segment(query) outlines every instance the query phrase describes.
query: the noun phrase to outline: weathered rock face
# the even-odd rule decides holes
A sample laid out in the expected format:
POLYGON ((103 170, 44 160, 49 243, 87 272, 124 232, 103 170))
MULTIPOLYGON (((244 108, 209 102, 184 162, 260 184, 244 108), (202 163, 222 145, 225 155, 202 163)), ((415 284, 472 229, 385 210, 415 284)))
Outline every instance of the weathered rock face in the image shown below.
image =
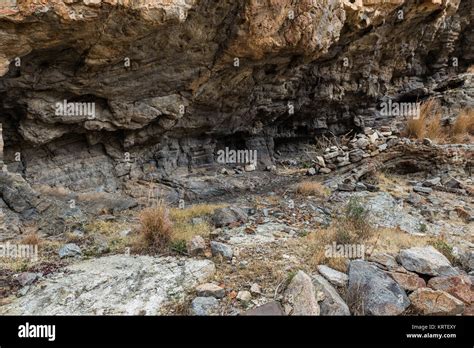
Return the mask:
POLYGON ((399 257, 402 265, 408 270, 422 274, 434 276, 446 276, 455 275, 459 272, 452 266, 447 258, 433 247, 429 246, 427 247, 417 247, 406 249, 401 251, 399 257))
POLYGON ((37 283, 26 295, 3 307, 0 311, 4 314, 24 314, 35 315, 47 313, 53 315, 112 315, 116 314, 135 315, 158 315, 163 306, 193 287, 211 277, 215 271, 215 265, 209 260, 191 260, 181 261, 174 258, 158 258, 146 256, 133 257, 122 255, 115 255, 81 262, 70 266, 63 272, 55 274, 37 283))
POLYGON ((428 289, 430 288, 420 288, 411 294, 409 297, 414 308, 424 315, 456 315, 461 314, 464 310, 464 305, 462 301, 443 291, 428 289))
POLYGON ((404 290, 389 276, 373 264, 360 260, 355 260, 350 263, 349 272, 348 294, 354 306, 360 306, 360 311, 366 315, 399 315, 409 306, 410 302, 404 290))
MULTIPOLYGON (((258 150, 259 164, 270 165, 277 150, 287 149, 288 142, 307 139, 324 132, 339 134, 355 127, 372 126, 390 122, 390 117, 381 116, 379 103, 387 100, 412 101, 436 94, 442 99, 449 113, 474 102, 472 74, 464 73, 474 60, 474 37, 470 15, 472 2, 468 0, 385 1, 305 0, 296 2, 288 0, 244 1, 179 0, 161 1, 46 1, 18 0, 18 7, 0 11, 0 119, 4 129, 5 160, 11 172, 20 173, 27 182, 38 187, 65 187, 65 194, 90 192, 121 193, 138 200, 149 195, 148 189, 136 184, 141 181, 153 182, 160 193, 175 201, 183 197, 183 190, 198 195, 205 189, 183 180, 177 183, 174 178, 195 168, 214 164, 217 150, 227 146, 258 150)), ((218 196, 219 191, 207 192, 218 196)))

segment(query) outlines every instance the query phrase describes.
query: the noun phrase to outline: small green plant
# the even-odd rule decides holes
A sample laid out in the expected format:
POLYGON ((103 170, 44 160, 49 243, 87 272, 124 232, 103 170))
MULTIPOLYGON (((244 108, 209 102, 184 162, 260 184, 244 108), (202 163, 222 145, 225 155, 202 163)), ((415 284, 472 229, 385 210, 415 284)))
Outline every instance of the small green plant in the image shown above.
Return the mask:
POLYGON ((359 200, 359 199, 355 197, 351 197, 346 207, 345 217, 349 220, 355 224, 361 224, 365 223, 369 213, 362 204, 359 200))
POLYGON ((437 239, 430 242, 430 244, 447 258, 452 264, 456 264, 458 259, 454 256, 453 251, 453 247, 449 244, 442 238, 437 238, 437 239))
POLYGON ((356 197, 352 197, 346 206, 344 216, 336 222, 336 242, 342 244, 348 244, 355 243, 369 239, 373 232, 373 228, 370 222, 369 212, 356 197))
POLYGON ((426 233, 427 231, 427 225, 423 223, 420 223, 419 230, 420 233, 426 233))
POLYGON ((172 242, 171 243, 171 250, 172 250, 180 254, 187 254, 187 250, 186 241, 182 239, 180 239, 172 242))
POLYGON ((296 275, 297 273, 297 271, 293 270, 291 270, 288 274, 288 276, 286 282, 288 285, 291 282, 296 275))

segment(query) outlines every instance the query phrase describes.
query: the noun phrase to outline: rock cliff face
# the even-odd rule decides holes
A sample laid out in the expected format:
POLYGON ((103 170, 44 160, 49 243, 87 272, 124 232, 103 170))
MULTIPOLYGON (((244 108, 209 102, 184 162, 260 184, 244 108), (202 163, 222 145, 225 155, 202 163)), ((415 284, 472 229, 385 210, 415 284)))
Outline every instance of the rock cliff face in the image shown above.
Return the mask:
POLYGON ((388 124, 398 121, 380 114, 380 103, 384 101, 412 102, 436 95, 442 99, 448 115, 474 102, 474 83, 468 69, 474 62, 473 3, 469 0, 317 0, 247 0, 243 1, 177 0, 134 1, 130 0, 57 0, 47 1, 17 0, 16 6, 0 8, 0 121, 3 125, 4 159, 9 171, 1 174, 2 198, 0 202, 13 226, 18 218, 27 221, 49 211, 48 216, 61 216, 61 208, 78 202, 83 210, 120 209, 132 207, 158 190, 172 200, 221 194, 223 187, 212 189, 206 182, 190 179, 190 175, 215 164, 217 150, 226 147, 259 150, 259 168, 270 165, 278 155, 322 134, 343 134, 351 130, 388 124), (69 104, 77 108, 68 113, 69 104))

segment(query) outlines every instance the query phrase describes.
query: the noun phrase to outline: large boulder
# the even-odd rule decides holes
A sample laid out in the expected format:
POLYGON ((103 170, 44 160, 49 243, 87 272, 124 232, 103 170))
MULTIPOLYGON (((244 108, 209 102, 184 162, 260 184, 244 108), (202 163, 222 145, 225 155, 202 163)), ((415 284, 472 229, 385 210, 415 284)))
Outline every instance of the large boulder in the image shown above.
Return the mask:
POLYGON ((463 313, 464 309, 464 303, 451 295, 443 291, 437 290, 433 290, 429 288, 420 288, 412 293, 409 297, 414 309, 424 315, 457 315, 463 313))
POLYGON ((422 274, 434 276, 446 276, 457 275, 458 271, 453 267, 447 258, 432 246, 428 246, 426 247, 415 247, 408 249, 402 250, 399 255, 399 261, 407 270, 422 274))
POLYGON ((324 295, 324 299, 320 303, 321 315, 326 316, 345 316, 350 315, 350 311, 347 305, 332 285, 323 277, 319 275, 313 275, 313 284, 317 292, 322 292, 324 295))
POLYGON ((404 290, 388 275, 376 266, 368 262, 361 260, 353 260, 349 266, 349 277, 348 296, 351 302, 359 306, 363 314, 370 315, 398 315, 404 312, 410 303, 404 290))
POLYGON ((283 300, 285 304, 285 311, 291 315, 320 315, 320 308, 318 304, 316 292, 311 279, 307 274, 300 270, 291 280, 284 293, 283 300))
POLYGON ((413 291, 419 288, 426 287, 426 283, 424 279, 420 277, 415 273, 409 272, 390 272, 389 274, 404 290, 409 291, 413 291))
POLYGON ((212 218, 213 222, 216 227, 222 227, 230 225, 239 222, 247 222, 248 218, 247 213, 243 209, 235 207, 228 207, 224 208, 216 209, 212 218))
POLYGON ((80 262, 69 266, 62 272, 56 273, 35 283, 26 295, 16 299, 11 303, 0 308, 0 313, 11 315, 134 315, 142 314, 153 315, 160 314, 163 306, 184 295, 186 291, 205 281, 215 273, 215 265, 209 260, 178 259, 173 257, 132 256, 122 255, 114 255, 80 262))
POLYGON ((465 275, 458 275, 460 276, 441 277, 437 277, 431 278, 428 282, 428 287, 432 288, 436 290, 441 290, 446 292, 468 304, 472 303, 474 299, 473 293, 471 289, 472 283, 470 277, 465 275))

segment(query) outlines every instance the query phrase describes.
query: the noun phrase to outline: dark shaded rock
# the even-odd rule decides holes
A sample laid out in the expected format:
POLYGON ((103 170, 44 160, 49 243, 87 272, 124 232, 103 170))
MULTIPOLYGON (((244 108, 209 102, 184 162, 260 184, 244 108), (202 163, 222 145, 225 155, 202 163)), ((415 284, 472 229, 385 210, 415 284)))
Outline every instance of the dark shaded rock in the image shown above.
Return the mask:
POLYGON ((247 222, 248 218, 247 213, 243 209, 235 207, 231 207, 229 208, 220 208, 215 211, 213 217, 213 222, 216 227, 222 227, 238 222, 247 222))
POLYGON ((233 251, 232 247, 226 244, 214 241, 211 241, 210 243, 212 254, 213 256, 217 256, 220 255, 227 259, 231 259, 233 255, 233 251))
POLYGON ((349 277, 348 296, 352 302, 361 307, 362 312, 368 315, 398 315, 404 312, 410 303, 405 292, 391 277, 374 265, 368 262, 360 260, 353 260, 349 266, 349 277))

